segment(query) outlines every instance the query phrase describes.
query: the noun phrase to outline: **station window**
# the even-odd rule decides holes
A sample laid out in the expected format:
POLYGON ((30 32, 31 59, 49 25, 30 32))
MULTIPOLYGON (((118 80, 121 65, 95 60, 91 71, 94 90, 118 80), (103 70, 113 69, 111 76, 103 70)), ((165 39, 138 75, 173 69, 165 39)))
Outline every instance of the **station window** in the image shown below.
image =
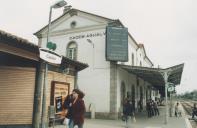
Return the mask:
POLYGON ((76 42, 73 42, 73 41, 69 43, 67 47, 67 49, 66 56, 71 59, 76 60, 77 58, 77 46, 76 42))

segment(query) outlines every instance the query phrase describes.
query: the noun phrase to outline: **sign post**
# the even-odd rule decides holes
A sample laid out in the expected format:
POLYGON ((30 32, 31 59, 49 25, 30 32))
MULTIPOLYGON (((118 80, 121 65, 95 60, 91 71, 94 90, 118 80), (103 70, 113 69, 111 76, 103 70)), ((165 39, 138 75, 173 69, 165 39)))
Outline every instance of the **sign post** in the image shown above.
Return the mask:
POLYGON ((40 58, 49 63, 56 64, 61 64, 62 56, 61 56, 54 52, 43 48, 41 48, 39 49, 40 53, 40 58))
POLYGON ((175 90, 174 84, 173 83, 169 83, 168 81, 168 91, 170 94, 170 117, 172 117, 172 116, 173 111, 172 113, 173 108, 172 97, 172 92, 176 91, 175 90))

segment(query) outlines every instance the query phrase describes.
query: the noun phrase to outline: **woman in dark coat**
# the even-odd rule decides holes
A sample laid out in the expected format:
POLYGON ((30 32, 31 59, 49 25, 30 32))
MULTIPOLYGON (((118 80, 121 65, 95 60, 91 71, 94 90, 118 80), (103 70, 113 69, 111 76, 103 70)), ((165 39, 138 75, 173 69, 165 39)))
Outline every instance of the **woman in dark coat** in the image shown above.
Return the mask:
POLYGON ((72 92, 73 97, 74 99, 73 98, 72 111, 72 116, 73 126, 76 126, 77 124, 78 128, 83 128, 84 121, 85 105, 83 99, 84 95, 83 91, 82 93, 79 89, 74 89, 72 92))

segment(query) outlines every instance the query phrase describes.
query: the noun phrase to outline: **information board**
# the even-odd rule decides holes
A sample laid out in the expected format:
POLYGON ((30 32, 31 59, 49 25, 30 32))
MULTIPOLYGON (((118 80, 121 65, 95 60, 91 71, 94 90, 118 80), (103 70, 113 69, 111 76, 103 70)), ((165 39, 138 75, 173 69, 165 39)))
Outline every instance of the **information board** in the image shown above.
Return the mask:
POLYGON ((106 60, 111 61, 116 61, 127 62, 128 60, 128 30, 127 28, 119 27, 109 27, 109 25, 106 29, 106 60))

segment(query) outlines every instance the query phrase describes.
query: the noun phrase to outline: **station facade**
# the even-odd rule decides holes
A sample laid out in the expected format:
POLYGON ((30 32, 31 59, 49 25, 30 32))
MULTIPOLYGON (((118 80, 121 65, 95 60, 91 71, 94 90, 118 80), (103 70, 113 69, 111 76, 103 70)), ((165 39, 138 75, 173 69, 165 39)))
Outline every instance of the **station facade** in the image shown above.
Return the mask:
MULTIPOLYGON (((122 111, 122 105, 123 99, 127 97, 131 99, 137 111, 138 106, 138 102, 141 101, 145 110, 145 108, 147 99, 155 100, 161 97, 159 90, 153 86, 150 82, 124 68, 124 66, 135 67, 145 67, 149 68, 153 67, 153 62, 148 58, 143 44, 138 44, 132 36, 133 35, 128 34, 128 62, 119 62, 107 61, 105 56, 106 52, 106 27, 110 24, 120 27, 125 27, 119 20, 115 20, 107 18, 86 12, 75 9, 71 9, 64 12, 60 17, 56 19, 52 22, 51 27, 50 40, 57 45, 57 49, 54 51, 59 54, 68 58, 86 63, 90 66, 77 74, 77 87, 86 93, 85 97, 86 111, 90 111, 94 110, 96 113, 96 118, 106 118, 117 119, 122 111)), ((47 25, 35 33, 39 41, 39 46, 46 49, 46 45, 47 25)))

